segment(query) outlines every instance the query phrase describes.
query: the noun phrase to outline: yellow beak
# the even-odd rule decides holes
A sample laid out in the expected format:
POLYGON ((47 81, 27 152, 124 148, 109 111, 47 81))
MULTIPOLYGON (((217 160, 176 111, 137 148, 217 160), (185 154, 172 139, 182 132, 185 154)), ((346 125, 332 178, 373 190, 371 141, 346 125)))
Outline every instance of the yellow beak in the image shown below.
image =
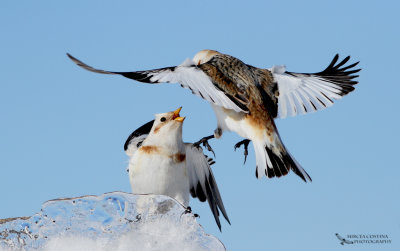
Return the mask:
POLYGON ((185 120, 185 117, 178 117, 174 119, 175 121, 182 122, 185 120))
POLYGON ((180 107, 173 112, 173 117, 172 119, 179 122, 183 122, 185 118, 186 117, 180 117, 180 115, 179 114, 182 108, 183 107, 180 107))
POLYGON ((173 119, 176 119, 174 118, 179 117, 179 114, 182 108, 183 107, 180 107, 174 111, 173 114, 173 119))

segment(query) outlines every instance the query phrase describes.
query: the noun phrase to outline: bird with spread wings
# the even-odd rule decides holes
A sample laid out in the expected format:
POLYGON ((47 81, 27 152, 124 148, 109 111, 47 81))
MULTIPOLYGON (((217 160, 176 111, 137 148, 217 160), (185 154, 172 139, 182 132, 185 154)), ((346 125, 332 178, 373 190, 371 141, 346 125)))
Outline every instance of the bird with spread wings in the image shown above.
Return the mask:
POLYGON ((212 50, 202 50, 195 55, 193 59, 187 59, 181 65, 150 70, 121 72, 100 70, 87 65, 69 54, 69 58, 79 66, 87 70, 98 73, 120 75, 140 82, 153 84, 160 83, 178 83, 183 87, 189 89, 194 94, 210 102, 217 118, 217 127, 212 135, 203 138, 196 145, 203 144, 211 149, 207 141, 212 138, 220 138, 224 131, 234 131, 245 139, 235 144, 235 149, 243 144, 246 162, 248 144, 252 140, 256 158, 256 177, 261 179, 264 175, 269 178, 285 176, 291 170, 306 182, 312 179, 285 147, 281 139, 273 119, 303 114, 323 109, 333 104, 337 100, 354 90, 354 85, 358 83, 354 80, 361 69, 354 69, 358 62, 346 65, 350 58, 349 56, 340 61, 337 54, 325 70, 315 73, 298 73, 286 71, 285 66, 275 66, 269 69, 258 68, 247 64, 232 56, 212 50))

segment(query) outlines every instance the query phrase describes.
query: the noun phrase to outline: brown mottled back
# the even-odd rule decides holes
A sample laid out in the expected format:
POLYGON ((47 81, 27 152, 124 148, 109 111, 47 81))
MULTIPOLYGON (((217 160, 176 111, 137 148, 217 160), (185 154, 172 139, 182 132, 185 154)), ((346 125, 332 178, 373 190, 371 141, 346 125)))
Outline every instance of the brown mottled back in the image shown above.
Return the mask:
POLYGON ((217 54, 207 62, 198 66, 209 76, 216 87, 221 90, 234 102, 241 105, 240 107, 245 106, 245 110, 251 112, 247 114, 262 125, 268 124, 271 119, 268 113, 269 113, 264 104, 264 100, 265 98, 261 92, 264 88, 264 86, 268 87, 268 82, 273 77, 265 73, 260 69, 260 71, 255 71, 256 68, 247 65, 237 58, 224 54, 217 54), (262 90, 257 86, 263 86, 262 90))
POLYGON ((255 75, 258 83, 262 86, 262 90, 259 91, 264 91, 267 96, 264 97, 264 104, 272 117, 274 118, 277 117, 278 107, 278 101, 279 93, 278 86, 277 82, 274 81, 272 74, 269 70, 257 68, 250 65, 247 65, 253 72, 255 75))

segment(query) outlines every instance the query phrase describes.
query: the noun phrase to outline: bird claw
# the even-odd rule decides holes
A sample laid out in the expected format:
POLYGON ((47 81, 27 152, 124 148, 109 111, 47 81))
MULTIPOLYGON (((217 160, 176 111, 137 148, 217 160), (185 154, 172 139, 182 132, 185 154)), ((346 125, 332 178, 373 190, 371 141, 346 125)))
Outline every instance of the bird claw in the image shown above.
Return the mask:
POLYGON ((197 148, 200 148, 200 144, 201 144, 209 151, 213 153, 213 154, 215 158, 215 153, 211 146, 209 145, 208 140, 214 137, 213 135, 205 137, 204 137, 197 142, 196 142, 192 145, 197 148))
POLYGON ((191 213, 192 213, 192 210, 190 206, 189 206, 185 209, 184 214, 191 213))
POLYGON ((137 218, 133 221, 135 222, 139 222, 141 219, 141 214, 139 214, 135 217, 137 218))
MULTIPOLYGON (((182 214, 183 215, 184 214, 188 214, 188 213, 192 214, 192 210, 190 206, 188 206, 182 214)), ((192 215, 196 218, 200 218, 200 216, 196 213, 195 213, 192 215)))
POLYGON ((203 142, 203 146, 206 147, 208 151, 212 152, 215 159, 215 153, 211 146, 209 145, 208 141, 204 141, 206 142, 203 142))
POLYGON ((243 140, 239 142, 234 145, 234 149, 236 152, 236 149, 241 147, 241 145, 244 145, 244 154, 245 158, 244 159, 244 163, 242 164, 245 164, 247 159, 248 153, 248 146, 250 142, 250 140, 246 139, 244 140, 243 140))

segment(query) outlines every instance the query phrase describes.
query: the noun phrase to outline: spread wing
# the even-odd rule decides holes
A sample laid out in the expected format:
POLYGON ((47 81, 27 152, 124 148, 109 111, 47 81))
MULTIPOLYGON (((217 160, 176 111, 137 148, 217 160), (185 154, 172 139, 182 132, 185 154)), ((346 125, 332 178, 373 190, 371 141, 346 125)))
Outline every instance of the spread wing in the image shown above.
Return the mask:
POLYGON ((210 165, 214 163, 213 160, 204 155, 202 149, 193 146, 193 144, 185 143, 186 153, 186 159, 188 175, 189 179, 190 191, 192 197, 197 198, 202 202, 207 200, 214 217, 219 229, 221 229, 221 224, 219 218, 219 211, 221 211, 224 217, 230 225, 230 222, 223 204, 222 199, 217 186, 215 179, 211 170, 210 165))
POLYGON ((206 100, 219 106, 239 112, 245 112, 246 109, 238 103, 236 99, 227 94, 223 89, 219 88, 211 81, 210 77, 206 74, 189 59, 187 59, 182 65, 144 71, 122 72, 116 72, 100 70, 89 66, 67 53, 68 57, 79 66, 89 71, 104 74, 114 74, 119 75, 145 83, 179 83, 184 88, 191 90, 193 94, 197 95, 206 100))
POLYGON ((301 73, 287 72, 284 66, 270 68, 278 88, 277 96, 278 100, 278 116, 284 118, 288 116, 294 116, 298 114, 303 114, 323 109, 333 104, 334 100, 340 99, 347 94, 354 90, 354 85, 359 82, 352 80, 359 76, 354 74, 358 72, 362 69, 353 69, 359 62, 344 66, 350 60, 350 55, 338 63, 339 55, 337 54, 326 69, 320 72, 311 74, 305 73, 301 73))
POLYGON ((128 156, 133 156, 133 155, 147 137, 147 136, 150 132, 154 122, 154 120, 152 120, 143 125, 130 134, 126 141, 124 145, 124 150, 128 156))

